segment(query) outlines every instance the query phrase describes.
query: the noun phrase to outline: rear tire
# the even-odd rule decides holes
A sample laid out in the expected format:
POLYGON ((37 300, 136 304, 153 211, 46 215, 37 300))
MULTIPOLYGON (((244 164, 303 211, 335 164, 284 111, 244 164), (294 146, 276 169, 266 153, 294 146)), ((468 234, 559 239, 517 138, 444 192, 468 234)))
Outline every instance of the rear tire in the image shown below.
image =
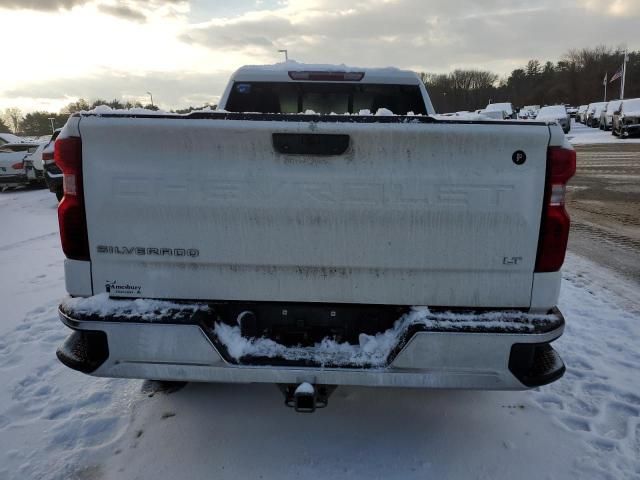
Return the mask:
POLYGON ((62 190, 56 190, 55 193, 56 197, 59 202, 61 201, 64 195, 64 194, 62 190))

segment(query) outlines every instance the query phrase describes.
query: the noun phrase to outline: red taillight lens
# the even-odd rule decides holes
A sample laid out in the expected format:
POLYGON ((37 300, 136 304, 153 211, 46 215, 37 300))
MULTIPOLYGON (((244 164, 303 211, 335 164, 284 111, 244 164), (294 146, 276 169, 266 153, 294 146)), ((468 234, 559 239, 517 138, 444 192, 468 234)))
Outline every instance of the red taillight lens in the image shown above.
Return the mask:
POLYGON ((54 153, 52 152, 43 152, 42 157, 43 161, 49 161, 54 160, 54 153))
POLYGON ((20 162, 11 165, 11 168, 16 170, 20 170, 24 168, 24 162, 20 162))
POLYGON ((68 137, 56 141, 54 149, 54 157, 56 164, 63 170, 63 177, 64 197, 58 207, 58 214, 62 247, 66 257, 70 259, 81 260, 89 260, 89 250, 83 190, 82 163, 82 146, 80 137, 68 137))
POLYGON ((568 240, 570 225, 570 219, 565 207, 566 183, 576 172, 576 154, 574 150, 551 146, 548 150, 544 201, 535 272, 554 272, 560 269, 564 261, 568 240))
POLYGON ((576 172, 576 151, 567 149, 560 147, 548 147, 548 163, 547 182, 552 184, 558 184, 565 185, 576 172))

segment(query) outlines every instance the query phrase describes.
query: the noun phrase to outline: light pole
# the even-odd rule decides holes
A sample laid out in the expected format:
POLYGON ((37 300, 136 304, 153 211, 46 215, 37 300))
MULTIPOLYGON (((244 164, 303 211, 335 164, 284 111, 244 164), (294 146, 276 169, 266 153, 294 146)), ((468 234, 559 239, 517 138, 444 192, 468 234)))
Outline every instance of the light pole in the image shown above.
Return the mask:
POLYGON ((281 49, 277 51, 279 52, 277 53, 284 53, 285 57, 285 61, 288 61, 288 50, 286 49, 281 49))
POLYGON ((48 119, 50 122, 51 123, 52 133, 55 133, 55 128, 54 124, 55 118, 53 117, 49 117, 48 119))
POLYGON ((151 105, 152 107, 154 106, 153 97, 151 92, 147 91, 146 93, 150 96, 151 105))

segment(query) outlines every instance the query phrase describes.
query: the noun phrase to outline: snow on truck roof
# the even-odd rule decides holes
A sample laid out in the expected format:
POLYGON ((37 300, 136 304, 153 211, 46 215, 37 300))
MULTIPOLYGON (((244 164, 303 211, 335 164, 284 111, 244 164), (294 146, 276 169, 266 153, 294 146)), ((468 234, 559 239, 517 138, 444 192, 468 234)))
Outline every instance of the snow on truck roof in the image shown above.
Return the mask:
POLYGON ((419 76, 414 72, 393 67, 377 68, 357 67, 344 65, 320 64, 307 64, 289 60, 288 61, 269 65, 247 65, 239 68, 231 77, 231 81, 263 81, 280 82, 303 81, 337 81, 352 82, 363 81, 367 83, 394 84, 402 84, 415 85, 421 82, 419 76))

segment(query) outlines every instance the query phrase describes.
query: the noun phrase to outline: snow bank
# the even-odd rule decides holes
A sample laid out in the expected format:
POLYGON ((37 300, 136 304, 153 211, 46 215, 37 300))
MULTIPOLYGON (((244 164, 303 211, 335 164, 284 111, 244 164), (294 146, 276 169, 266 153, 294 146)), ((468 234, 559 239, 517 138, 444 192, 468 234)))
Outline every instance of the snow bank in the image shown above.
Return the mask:
POLYGON ((219 339, 226 347, 230 356, 238 361, 245 356, 277 358, 293 361, 310 361, 323 365, 384 366, 391 352, 400 342, 408 328, 415 325, 440 330, 452 330, 480 328, 485 329, 505 329, 515 332, 529 332, 546 323, 553 321, 556 317, 552 315, 538 315, 519 312, 488 312, 480 314, 443 312, 433 313, 426 307, 413 307, 411 311, 396 321, 393 327, 374 336, 360 333, 358 345, 337 342, 329 337, 310 347, 288 347, 266 338, 247 338, 242 336, 239 326, 233 326, 222 323, 216 323, 214 330, 219 339))

